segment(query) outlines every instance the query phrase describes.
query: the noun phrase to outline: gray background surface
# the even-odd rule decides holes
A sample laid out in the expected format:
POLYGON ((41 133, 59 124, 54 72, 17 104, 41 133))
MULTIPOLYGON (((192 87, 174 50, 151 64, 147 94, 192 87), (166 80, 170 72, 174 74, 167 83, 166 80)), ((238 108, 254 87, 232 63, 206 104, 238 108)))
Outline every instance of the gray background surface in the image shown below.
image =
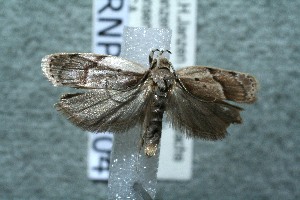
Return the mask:
MULTIPOLYGON (((208 0, 198 2, 198 34, 197 63, 253 73, 260 81, 259 101, 252 106, 245 106, 245 112, 243 112, 244 124, 240 126, 230 126, 230 136, 220 142, 195 141, 193 180, 185 182, 159 182, 157 199, 300 199, 300 169, 300 116, 299 112, 300 80, 300 1, 273 1, 267 0, 253 1, 226 0, 222 1, 208 0)), ((86 179, 86 134, 73 126, 55 111, 52 106, 65 89, 52 87, 42 74, 40 67, 41 58, 45 55, 56 52, 91 52, 91 1, 29 1, 14 0, 8 1, 0 0, 0 82, 1 86, 0 105, 0 199, 106 199, 107 185, 103 183, 94 183, 86 179)))

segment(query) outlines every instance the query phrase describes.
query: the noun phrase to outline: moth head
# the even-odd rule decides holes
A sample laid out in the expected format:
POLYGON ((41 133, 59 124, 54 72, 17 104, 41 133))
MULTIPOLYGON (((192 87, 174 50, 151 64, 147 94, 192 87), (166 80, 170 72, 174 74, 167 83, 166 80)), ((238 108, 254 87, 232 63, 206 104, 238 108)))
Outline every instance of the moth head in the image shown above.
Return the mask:
POLYGON ((149 62, 151 67, 150 67, 151 69, 156 68, 160 68, 158 69, 165 68, 169 70, 170 70, 171 64, 167 58, 166 59, 165 54, 171 54, 171 51, 167 50, 164 50, 154 49, 150 52, 149 57, 149 62))
POLYGON ((166 69, 170 70, 171 66, 171 62, 166 58, 164 57, 160 57, 159 59, 158 57, 157 67, 160 69, 166 69))

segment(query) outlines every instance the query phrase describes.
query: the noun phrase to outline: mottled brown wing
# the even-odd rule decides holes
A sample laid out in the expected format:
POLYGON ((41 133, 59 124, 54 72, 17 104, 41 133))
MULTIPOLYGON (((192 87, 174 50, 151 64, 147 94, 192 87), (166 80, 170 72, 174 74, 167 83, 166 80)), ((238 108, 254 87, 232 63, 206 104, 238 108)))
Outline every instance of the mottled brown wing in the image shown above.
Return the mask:
POLYGON ((215 140, 223 138, 226 136, 226 130, 229 125, 233 123, 241 123, 242 121, 239 112, 243 109, 236 106, 231 105, 225 102, 220 101, 210 102, 204 101, 188 93, 181 88, 177 82, 172 89, 169 96, 167 107, 166 106, 167 119, 172 125, 176 129, 190 137, 202 138, 203 139, 215 140))
POLYGON ((195 96, 209 101, 214 100, 229 100, 241 103, 253 103, 256 99, 257 86, 258 84, 255 78, 248 74, 232 71, 225 70, 216 68, 196 66, 181 69, 176 72, 178 76, 184 86, 189 92, 195 96))
POLYGON ((137 84, 142 79, 143 75, 147 69, 138 64, 119 57, 89 53, 58 53, 56 54, 48 55, 42 59, 42 69, 47 78, 56 86, 67 86, 77 88, 88 88, 93 89, 97 88, 118 89, 120 90, 129 88, 137 84))
POLYGON ((148 105, 149 99, 151 99, 152 91, 150 85, 146 83, 138 87, 136 87, 130 90, 124 91, 104 89, 100 89, 92 90, 86 93, 68 94, 62 96, 59 103, 56 104, 56 108, 61 112, 74 124, 84 130, 95 132, 103 132, 108 131, 116 133, 120 133, 124 132, 138 124, 142 125, 144 117, 144 111, 148 105))

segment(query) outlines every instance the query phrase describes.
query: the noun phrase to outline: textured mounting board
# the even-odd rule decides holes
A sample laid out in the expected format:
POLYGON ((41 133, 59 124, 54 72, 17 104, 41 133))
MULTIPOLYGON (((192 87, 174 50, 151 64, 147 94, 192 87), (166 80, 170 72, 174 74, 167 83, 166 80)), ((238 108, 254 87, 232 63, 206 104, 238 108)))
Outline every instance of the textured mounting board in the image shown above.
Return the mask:
MULTIPOLYGON (((157 174, 159 150, 156 155, 150 158, 146 157, 142 150, 139 154, 140 138, 141 132, 133 128, 132 132, 124 134, 114 134, 114 142, 111 160, 109 184, 109 199, 138 199, 138 194, 133 189, 133 185, 136 183, 140 183, 153 199, 156 192, 157 174)), ((137 28, 125 27, 121 52, 121 57, 134 61, 148 67, 148 57, 151 50, 155 48, 170 49, 171 37, 171 32, 169 29, 137 28)))

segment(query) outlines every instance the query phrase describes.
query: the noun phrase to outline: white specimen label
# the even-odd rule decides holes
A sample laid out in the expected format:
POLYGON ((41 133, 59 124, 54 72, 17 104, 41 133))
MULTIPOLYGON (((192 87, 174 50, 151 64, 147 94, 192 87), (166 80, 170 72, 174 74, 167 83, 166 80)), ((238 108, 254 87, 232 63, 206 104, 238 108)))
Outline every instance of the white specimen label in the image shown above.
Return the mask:
MULTIPOLYGON (((172 30, 171 54, 170 59, 176 69, 182 67, 191 66, 195 64, 196 54, 196 40, 197 6, 197 0, 157 0, 153 1, 149 0, 130 0, 129 19, 129 26, 136 26, 156 28, 168 28, 172 30)), ((193 143, 192 139, 187 139, 182 133, 177 133, 172 129, 165 125, 162 133, 162 137, 160 155, 159 161, 158 178, 168 180, 187 180, 191 178, 192 174, 192 157, 193 143)))

